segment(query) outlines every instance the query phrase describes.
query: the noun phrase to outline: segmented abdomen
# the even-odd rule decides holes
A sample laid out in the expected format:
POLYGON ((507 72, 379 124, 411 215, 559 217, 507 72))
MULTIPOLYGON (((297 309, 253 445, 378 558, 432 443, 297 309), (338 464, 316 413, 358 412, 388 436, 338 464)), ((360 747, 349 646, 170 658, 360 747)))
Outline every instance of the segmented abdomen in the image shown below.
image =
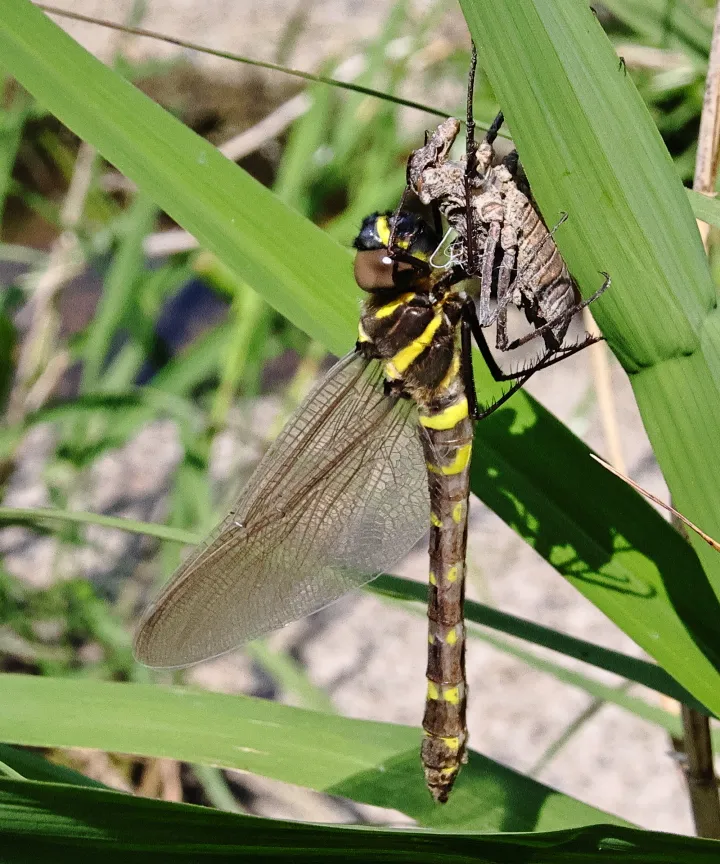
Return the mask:
POLYGON ((402 386, 402 392, 414 400, 417 406, 423 447, 427 465, 431 518, 430 538, 429 645, 427 672, 428 693, 423 722, 422 760, 429 789, 436 800, 445 803, 466 755, 465 633, 463 611, 470 457, 474 430, 460 370, 461 365, 457 331, 462 301, 450 294, 434 304, 424 305, 416 294, 409 292, 385 299, 384 304, 367 304, 362 317, 358 345, 384 359, 387 382, 402 386))
POLYGON ((467 402, 460 380, 455 380, 447 390, 440 410, 434 410, 432 405, 420 406, 420 422, 425 431, 424 447, 428 470, 431 509, 429 594, 428 615, 429 620, 426 706, 422 725, 425 732, 422 748, 422 758, 427 784, 434 798, 441 803, 446 801, 462 764, 466 759, 467 730, 466 725, 467 689, 465 671, 465 646, 464 603, 470 459, 474 426, 468 416, 467 402))
MULTIPOLYGON (((577 299, 577 289, 552 236, 529 199, 516 189, 514 196, 520 203, 515 212, 518 223, 519 243, 517 265, 517 278, 522 286, 527 284, 534 301, 536 314, 545 322, 561 315, 574 305, 577 299)), ((569 319, 562 319, 552 330, 558 345, 562 342, 569 324, 569 319)), ((539 323, 531 317, 531 323, 539 323)))

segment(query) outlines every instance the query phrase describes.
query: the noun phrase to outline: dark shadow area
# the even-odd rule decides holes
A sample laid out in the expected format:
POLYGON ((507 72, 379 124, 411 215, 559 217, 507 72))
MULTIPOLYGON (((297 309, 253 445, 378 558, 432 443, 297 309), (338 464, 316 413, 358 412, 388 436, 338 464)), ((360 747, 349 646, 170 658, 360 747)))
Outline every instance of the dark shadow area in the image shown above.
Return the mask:
MULTIPOLYGON (((471 483, 472 491, 561 573, 609 615, 613 610, 613 594, 624 597, 625 622, 613 614, 622 627, 632 619, 647 624, 646 636, 663 627, 656 616, 663 616, 666 628, 672 615, 662 595, 666 594, 682 628, 716 669, 720 669, 720 605, 691 546, 639 495, 591 459, 587 446, 539 404, 519 399, 476 427, 471 483), (552 459, 537 460, 538 453, 554 455, 552 459), (582 473, 568 467, 582 465, 582 473)), ((649 637, 643 646, 653 654, 649 637)))
POLYGON ((469 752, 469 762, 463 767, 447 805, 437 805, 424 785, 418 746, 384 763, 375 770, 366 771, 325 790, 328 794, 348 797, 354 800, 403 812, 426 826, 450 830, 454 827, 490 832, 551 830, 576 823, 578 827, 588 824, 613 821, 614 817, 566 796, 542 784, 473 751, 469 752))

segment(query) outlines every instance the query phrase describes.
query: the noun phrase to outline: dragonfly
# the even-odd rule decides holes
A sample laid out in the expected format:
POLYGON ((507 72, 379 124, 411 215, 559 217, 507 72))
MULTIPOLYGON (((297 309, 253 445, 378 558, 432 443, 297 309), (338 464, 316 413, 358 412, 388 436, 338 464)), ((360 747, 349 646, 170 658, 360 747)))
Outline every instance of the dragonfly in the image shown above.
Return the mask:
POLYGON ((469 275, 461 263, 439 267, 432 263, 443 241, 440 227, 401 206, 394 212, 368 215, 355 241, 355 279, 366 293, 355 348, 337 362, 294 412, 225 519, 184 562, 142 618, 135 640, 136 659, 151 667, 177 668, 209 659, 317 611, 393 567, 429 532, 428 649, 421 757, 428 789, 437 802, 446 803, 467 754, 464 594, 473 425, 508 400, 534 372, 576 352, 577 346, 549 351, 533 367, 514 374, 501 371, 488 348, 473 299, 459 285, 469 275), (471 354, 474 340, 496 381, 515 379, 514 384, 490 406, 481 410, 476 397, 471 354))
MULTIPOLYGON (((356 240, 355 278, 367 294, 355 348, 336 363, 299 406, 262 459, 241 496, 214 532, 186 559, 141 620, 134 644, 137 659, 150 667, 183 667, 217 656, 320 609, 393 567, 430 529, 429 644, 422 758, 428 787, 436 801, 445 802, 466 755, 465 628, 463 614, 470 463, 474 420, 483 415, 476 402, 470 354, 473 303, 454 287, 465 276, 460 268, 438 270, 427 263, 441 239, 422 217, 404 212, 369 215, 356 240)), ((504 398, 525 382, 523 376, 504 398)))

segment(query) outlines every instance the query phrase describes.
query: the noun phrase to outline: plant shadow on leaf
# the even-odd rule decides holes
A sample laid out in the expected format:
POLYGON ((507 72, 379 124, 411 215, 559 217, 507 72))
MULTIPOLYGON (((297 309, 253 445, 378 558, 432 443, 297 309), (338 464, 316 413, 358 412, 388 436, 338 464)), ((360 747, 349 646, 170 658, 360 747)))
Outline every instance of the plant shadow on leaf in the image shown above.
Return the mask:
POLYGON ((534 455, 547 452, 559 421, 545 412, 536 412, 528 399, 521 398, 477 426, 473 457, 471 490, 483 500, 532 547, 593 602, 613 618, 642 647, 662 663, 664 653, 672 647, 657 637, 661 629, 655 618, 672 614, 668 603, 680 619, 686 633, 714 666, 720 670, 720 645, 716 623, 720 618, 720 605, 691 547, 678 533, 668 529, 667 522, 638 495, 628 495, 623 483, 602 478, 603 469, 590 458, 587 446, 577 438, 566 437, 564 444, 568 466, 583 465, 584 475, 560 471, 534 455), (624 595, 623 608, 636 612, 624 620, 617 618, 617 601, 611 595, 624 595), (587 495, 587 488, 595 490, 592 496, 587 495))
POLYGON ((517 833, 503 835, 468 832, 451 833, 297 823, 226 813, 202 807, 145 799, 108 791, 25 781, 0 781, 0 825, 4 860, 19 862, 53 861, 96 862, 100 852, 104 864, 135 862, 169 862, 207 860, 215 862, 258 861, 331 861, 456 862, 486 862, 495 864, 597 862, 615 859, 656 864, 709 864, 716 861, 720 845, 716 841, 670 835, 607 824, 537 834, 517 833))
POLYGON ((551 830, 591 824, 610 823, 625 825, 629 823, 562 794, 474 751, 470 751, 468 763, 463 766, 449 801, 443 805, 435 804, 423 783, 419 749, 414 748, 388 760, 379 770, 366 771, 326 789, 327 793, 400 811, 416 819, 425 827, 494 832, 511 832, 551 830))

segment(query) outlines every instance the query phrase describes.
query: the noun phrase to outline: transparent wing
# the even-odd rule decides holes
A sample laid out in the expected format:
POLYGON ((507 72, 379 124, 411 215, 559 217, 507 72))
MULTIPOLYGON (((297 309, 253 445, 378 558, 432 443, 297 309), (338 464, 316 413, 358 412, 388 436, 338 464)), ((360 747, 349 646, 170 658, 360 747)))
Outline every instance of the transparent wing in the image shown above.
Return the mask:
POLYGON ((135 640, 136 657, 149 666, 168 667, 188 665, 226 652, 243 643, 324 607, 351 589, 363 584, 404 556, 428 528, 429 510, 426 469, 413 403, 384 395, 381 364, 365 361, 353 353, 340 360, 297 409, 257 468, 235 507, 206 541, 191 554, 146 613, 135 640))

